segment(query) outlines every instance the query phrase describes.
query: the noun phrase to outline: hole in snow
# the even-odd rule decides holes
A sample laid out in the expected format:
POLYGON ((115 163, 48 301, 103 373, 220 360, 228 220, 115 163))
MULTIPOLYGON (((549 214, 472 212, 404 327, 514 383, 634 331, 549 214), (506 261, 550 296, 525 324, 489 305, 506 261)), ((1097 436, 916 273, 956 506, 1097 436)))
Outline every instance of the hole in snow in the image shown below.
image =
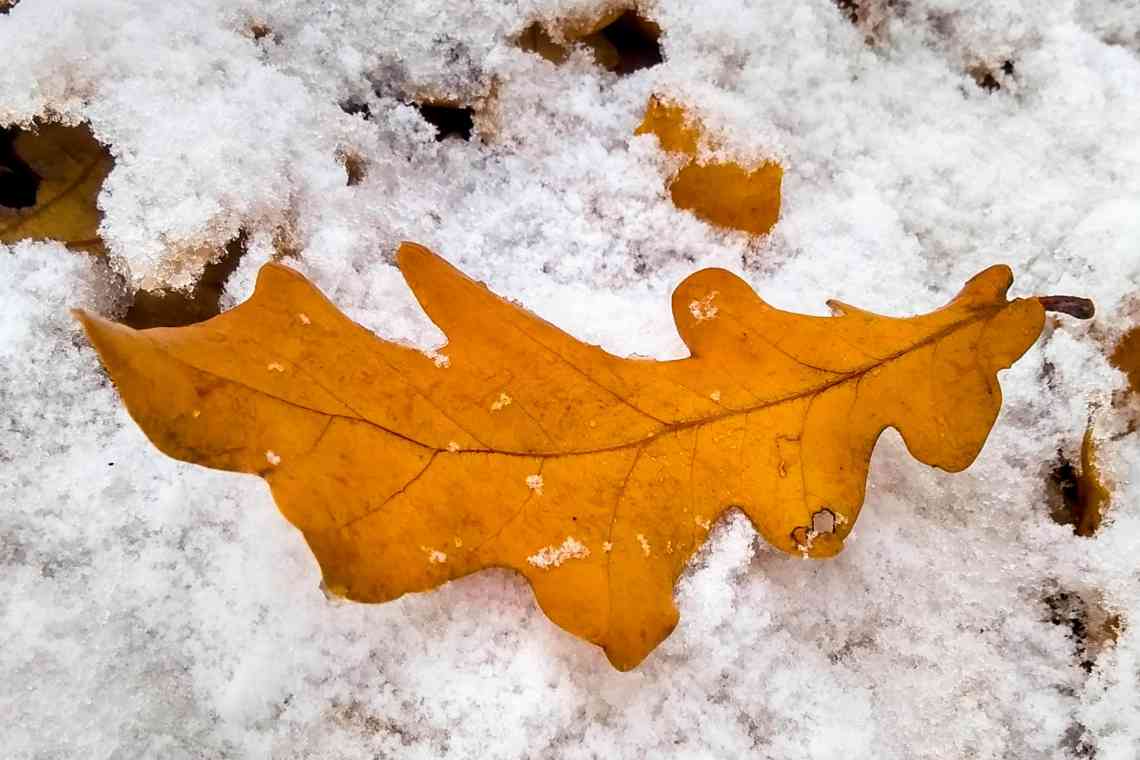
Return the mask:
POLYGON ((1015 69, 1014 63, 1010 60, 1005 60, 998 68, 991 68, 981 64, 971 67, 968 71, 978 86, 988 92, 994 92, 1002 89, 1003 83, 1008 83, 1013 76, 1015 69))
POLYGON ((343 152, 338 157, 339 161, 344 167, 346 173, 348 186, 354 186, 360 184, 363 180, 366 174, 366 165, 363 158, 353 153, 343 152))
POLYGON ((191 290, 164 289, 151 291, 138 290, 122 322, 136 329, 183 326, 204 321, 220 314, 220 299, 227 279, 237 268, 246 246, 246 237, 244 232, 227 244, 221 257, 205 266, 202 276, 191 290))
POLYGON ((1075 658, 1085 673, 1091 673, 1099 656, 1114 646, 1123 629, 1124 622, 1119 614, 1105 608, 1099 598, 1099 592, 1081 593, 1070 590, 1060 589, 1042 598, 1049 612, 1048 621, 1054 625, 1062 626, 1068 630, 1068 636, 1072 639, 1075 658))
POLYGON ((1078 494, 1078 470, 1068 458, 1058 449, 1057 458, 1049 475, 1049 496, 1048 503, 1052 519, 1059 524, 1066 525, 1077 525, 1076 510, 1079 503, 1078 494))
POLYGON ((0 15, 4 15, 8 13, 10 9, 17 5, 20 0, 0 0, 0 15))
POLYGON ((652 67, 661 63, 663 59, 659 42, 661 30, 657 24, 641 16, 633 10, 627 10, 613 22, 601 30, 600 34, 613 47, 617 55, 617 64, 611 68, 621 77, 639 70, 652 67))
POLYGON ((15 209, 27 208, 35 205, 41 178, 15 153, 14 144, 18 131, 14 129, 0 129, 0 206, 15 209))
POLYGON ((470 140, 474 127, 474 109, 470 107, 453 105, 444 103, 430 103, 413 104, 427 122, 435 126, 437 131, 436 140, 440 141, 453 137, 458 137, 464 140, 470 140))
POLYGON ((660 44, 660 26, 631 8, 607 8, 597 16, 584 22, 581 18, 569 20, 553 30, 539 22, 532 23, 520 35, 516 43, 522 50, 535 53, 556 64, 561 64, 567 59, 573 46, 578 43, 591 50, 596 62, 603 67, 621 76, 660 64, 663 60, 660 44))
POLYGON ((260 41, 268 37, 272 38, 273 34, 272 29, 262 22, 253 22, 248 29, 249 33, 255 41, 260 41))
POLYGON ((371 119, 371 108, 366 104, 355 100, 351 100, 340 104, 340 109, 349 115, 358 115, 367 120, 371 119))

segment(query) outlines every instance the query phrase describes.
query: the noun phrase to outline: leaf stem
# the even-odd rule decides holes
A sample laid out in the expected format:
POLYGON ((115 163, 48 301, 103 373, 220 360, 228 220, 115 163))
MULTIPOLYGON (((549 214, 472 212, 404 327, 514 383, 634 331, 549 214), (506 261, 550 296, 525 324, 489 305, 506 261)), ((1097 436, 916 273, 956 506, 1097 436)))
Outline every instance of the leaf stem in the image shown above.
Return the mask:
POLYGON ((1046 311, 1062 313, 1083 320, 1092 318, 1095 313, 1095 305, 1090 299, 1074 296, 1058 295, 1056 296, 1038 296, 1038 300, 1046 311))

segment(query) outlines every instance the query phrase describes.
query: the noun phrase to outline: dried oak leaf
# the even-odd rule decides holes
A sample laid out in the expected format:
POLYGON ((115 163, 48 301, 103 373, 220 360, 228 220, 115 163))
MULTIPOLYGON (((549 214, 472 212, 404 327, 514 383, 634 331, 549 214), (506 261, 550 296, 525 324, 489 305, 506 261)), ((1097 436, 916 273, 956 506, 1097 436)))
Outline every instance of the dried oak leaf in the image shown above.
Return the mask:
POLYGON ((619 358, 578 340, 487 290, 423 247, 404 243, 397 262, 424 310, 450 339, 445 348, 429 354, 383 340, 350 321, 301 275, 282 265, 263 266, 253 297, 228 313, 194 326, 138 331, 77 311, 132 416, 158 448, 176 459, 264 477, 284 515, 304 533, 332 593, 354 600, 379 603, 490 567, 512 568, 527 577, 545 614, 563 628, 600 646, 618 669, 634 668, 676 626, 672 587, 722 511, 739 506, 769 543, 807 558, 834 556, 859 515, 872 448, 886 426, 899 430, 913 456, 950 472, 965 469, 978 455, 999 410, 1002 395, 995 376, 1034 343, 1044 323, 1039 299, 1006 300, 1011 270, 997 265, 974 277, 948 306, 927 315, 893 319, 832 302, 836 317, 805 316, 771 308, 741 278, 721 269, 706 269, 689 276, 673 293, 673 318, 692 355, 676 362, 619 358))
POLYGON ((689 160, 670 181, 669 188, 673 202, 679 208, 688 210, 709 223, 758 235, 767 233, 778 221, 781 199, 782 168, 776 162, 767 162, 754 169, 747 169, 733 162, 704 161, 697 156, 703 130, 699 122, 681 106, 667 102, 659 96, 651 96, 642 124, 634 134, 653 134, 657 136, 663 150, 688 156, 689 160))
POLYGON ((13 243, 23 239, 58 240, 73 249, 102 254, 105 250, 98 233, 101 216, 96 202, 103 183, 113 166, 114 161, 108 150, 96 140, 88 126, 69 126, 47 123, 37 125, 34 131, 18 131, 11 145, 11 160, 21 163, 21 169, 29 170, 39 179, 32 206, 16 209, 0 209, 0 243, 13 243))

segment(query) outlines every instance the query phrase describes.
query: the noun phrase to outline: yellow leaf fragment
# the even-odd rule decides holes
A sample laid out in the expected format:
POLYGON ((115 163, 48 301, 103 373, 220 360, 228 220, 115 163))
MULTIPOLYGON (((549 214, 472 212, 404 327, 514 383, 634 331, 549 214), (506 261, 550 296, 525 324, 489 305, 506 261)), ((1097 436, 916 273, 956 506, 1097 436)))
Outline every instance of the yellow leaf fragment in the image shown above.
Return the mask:
POLYGON ((1140 326, 1136 326, 1127 331, 1115 346, 1110 358, 1111 364, 1124 373, 1128 379, 1131 393, 1140 393, 1140 326))
POLYGON ((101 253, 104 249, 98 233, 101 216, 96 202, 103 183, 115 163, 108 150, 95 139, 88 126, 64 126, 56 124, 38 124, 34 131, 20 131, 13 142, 12 151, 40 179, 33 206, 17 209, 0 208, 0 243, 13 243, 23 239, 59 241, 74 249, 101 253))
POLYGON ((302 275, 277 263, 263 266, 252 299, 224 314, 191 327, 136 330, 77 311, 133 418, 157 447, 172 457, 214 468, 257 474, 266 479, 283 514, 302 531, 322 569, 325 587, 348 599, 379 603, 490 567, 512 568, 527 578, 541 607, 555 624, 602 647, 615 667, 629 670, 647 656, 678 623, 672 587, 718 515, 739 506, 769 543, 796 556, 827 557, 839 552, 861 509, 871 451, 885 427, 898 428, 915 458, 957 472, 975 460, 1002 403, 996 375, 1035 342, 1044 320, 1038 299, 1005 299, 1012 273, 999 265, 977 275, 946 307, 922 316, 892 319, 845 306, 840 316, 814 317, 781 311, 765 303, 744 280, 722 269, 706 269, 689 276, 673 293, 673 318, 692 355, 675 362, 620 358, 574 338, 474 282, 424 247, 404 243, 396 259, 423 309, 448 337, 446 372, 421 351, 379 339, 344 316, 302 275), (717 311, 690 309, 710 299, 717 311), (266 371, 276 361, 289 371, 266 371))
POLYGON ((689 210, 709 223, 758 235, 768 232, 778 219, 781 199, 782 169, 777 163, 767 162, 754 169, 747 169, 733 162, 709 162, 698 157, 704 130, 700 123, 682 107, 654 95, 649 102, 644 119, 634 134, 651 134, 656 135, 664 151, 687 155, 688 160, 670 181, 669 188, 673 202, 679 208, 689 210))
POLYGON ((1090 422, 1083 437, 1081 451, 1081 469, 1077 480, 1075 514, 1076 520, 1075 531, 1078 535, 1086 537, 1094 535, 1099 527, 1111 497, 1110 491, 1106 487, 1097 462, 1097 448, 1093 433, 1093 429, 1090 422))

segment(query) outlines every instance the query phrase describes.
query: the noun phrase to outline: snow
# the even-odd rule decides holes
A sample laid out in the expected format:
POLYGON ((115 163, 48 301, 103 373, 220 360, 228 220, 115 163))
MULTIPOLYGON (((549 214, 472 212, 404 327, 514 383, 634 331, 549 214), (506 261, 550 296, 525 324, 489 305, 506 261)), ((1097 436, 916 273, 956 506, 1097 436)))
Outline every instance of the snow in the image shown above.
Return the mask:
POLYGON ((527 558, 529 565, 543 569, 560 566, 568 560, 584 558, 590 556, 590 550, 582 542, 571 536, 567 536, 560 546, 550 546, 544 547, 533 555, 527 558))
MULTIPOLYGON (((1104 356, 1140 305, 1140 9, 1134 1, 866 0, 858 27, 828 0, 655 0, 642 6, 662 27, 664 64, 618 79, 579 51, 560 67, 517 49, 511 39, 532 21, 599 7, 589 0, 329 2, 24 0, 0 19, 0 125, 47 117, 89 123, 117 158, 100 200, 113 269, 45 242, 0 249, 0 705, 7 757, 467 757, 1078 758, 1129 760, 1140 755, 1140 448, 1127 423, 1140 409, 1104 356), (1042 340, 1001 379, 1005 405, 985 450, 969 470, 952 476, 915 463, 893 431, 875 449, 864 512, 843 554, 808 563, 764 547, 741 515, 723 517, 678 586, 679 628, 639 669, 617 674, 597 649, 548 623, 520 578, 492 570, 381 606, 327 602, 311 554, 258 480, 176 463, 158 453, 129 418, 67 309, 122 315, 135 286, 190 285, 208 256, 243 229, 250 243, 223 301, 240 303, 279 240, 301 252, 296 265, 355 319, 384 336, 431 350, 443 343, 392 265, 396 243, 414 239, 576 336, 621 354, 684 356, 669 310, 671 288, 698 267, 722 266, 743 276, 774 306, 825 315, 827 297, 883 313, 909 314, 939 307, 972 275, 994 262, 1013 267, 1015 295, 1069 293, 1094 298, 1099 315, 1091 324, 1051 317, 1042 340), (651 93, 664 92, 692 107, 728 157, 745 163, 773 157, 785 166, 781 220, 763 239, 713 228, 672 206, 664 183, 673 165, 651 136, 632 136, 651 93), (1050 519, 1049 473, 1060 452, 1075 462, 1090 413, 1114 496, 1109 519, 1092 539, 1050 519), (1086 670, 1071 625, 1052 623, 1048 600, 1064 594, 1124 624, 1086 670), (475 140, 440 140, 406 99, 452 100, 478 107, 475 140), (365 176, 350 187, 344 156, 358 158, 365 176), (370 120, 341 110, 348 103, 368 105, 370 120)), ((488 405, 510 403, 489 388, 488 405)))

